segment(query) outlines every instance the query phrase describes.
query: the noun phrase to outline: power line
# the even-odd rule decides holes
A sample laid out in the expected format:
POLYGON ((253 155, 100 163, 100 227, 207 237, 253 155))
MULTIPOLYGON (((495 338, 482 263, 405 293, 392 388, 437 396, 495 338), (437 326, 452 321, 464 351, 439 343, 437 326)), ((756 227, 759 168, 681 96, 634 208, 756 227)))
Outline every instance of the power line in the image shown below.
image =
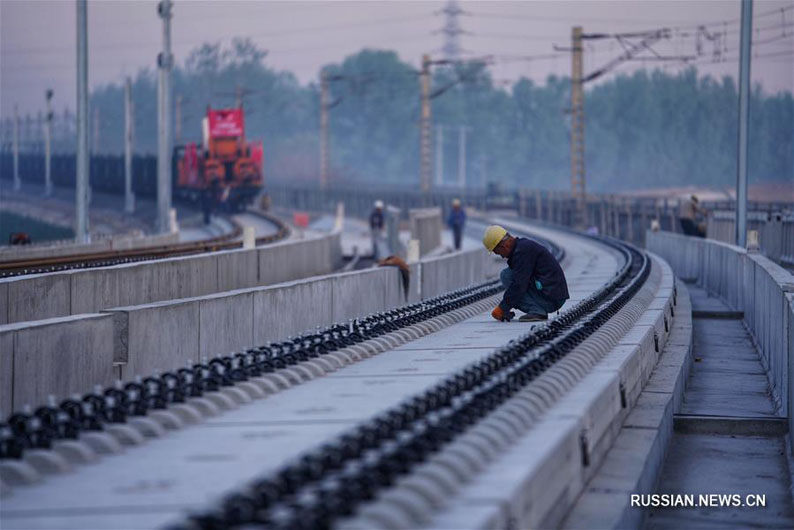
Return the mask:
MULTIPOLYGON (((414 15, 403 17, 396 17, 341 24, 296 28, 288 30, 247 34, 226 38, 266 37, 289 36, 309 32, 344 30, 356 27, 399 23, 408 21, 427 20, 431 19, 433 15, 414 15)), ((16 54, 56 52, 73 54, 74 50, 61 46, 53 46, 51 47, 23 48, 2 49, 2 54, 16 54)), ((149 43, 145 41, 136 42, 108 43, 93 46, 98 51, 106 49, 139 48, 148 44, 156 48, 156 43, 149 43)), ((207 42, 206 38, 200 41, 192 40, 175 40, 174 44, 201 44, 207 42)))

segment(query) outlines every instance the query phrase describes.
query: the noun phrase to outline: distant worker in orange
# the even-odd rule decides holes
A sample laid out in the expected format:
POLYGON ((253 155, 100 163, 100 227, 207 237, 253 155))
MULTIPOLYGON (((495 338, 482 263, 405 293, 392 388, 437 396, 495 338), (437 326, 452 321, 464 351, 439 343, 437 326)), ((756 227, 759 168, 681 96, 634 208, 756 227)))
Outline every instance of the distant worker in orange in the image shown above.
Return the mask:
POLYGON ((450 211, 447 221, 448 225, 452 231, 453 235, 455 250, 460 250, 461 248, 462 235, 466 220, 466 215, 464 210, 461 205, 461 201, 456 197, 452 202, 452 208, 450 211))
POLYGON ((530 239, 512 236, 502 226, 492 225, 486 229, 483 239, 483 244, 487 250, 507 259, 508 267, 501 272, 500 278, 506 289, 502 301, 491 313, 496 320, 508 321, 515 317, 512 309, 516 308, 526 313, 519 318, 519 322, 534 322, 547 320, 549 313, 559 310, 569 297, 567 282, 563 271, 559 263, 545 247, 530 239))

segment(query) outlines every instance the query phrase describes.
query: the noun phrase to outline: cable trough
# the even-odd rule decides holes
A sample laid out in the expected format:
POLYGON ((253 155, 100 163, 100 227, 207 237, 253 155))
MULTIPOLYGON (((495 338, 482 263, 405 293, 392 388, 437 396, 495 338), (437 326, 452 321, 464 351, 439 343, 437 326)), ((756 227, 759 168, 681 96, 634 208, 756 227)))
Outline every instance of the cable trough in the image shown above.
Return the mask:
MULTIPOLYGON (((242 248, 242 242, 238 240, 242 234, 242 227, 234 222, 234 230, 230 233, 199 241, 125 250, 117 250, 43 258, 11 260, 0 263, 0 278, 5 278, 24 275, 56 272, 66 270, 94 268, 209 252, 242 248)), ((256 238, 256 245, 262 245, 272 243, 285 238, 289 235, 289 228, 280 218, 261 212, 256 213, 276 225, 278 229, 276 233, 256 238)))
POLYGON ((650 261, 646 255, 626 244, 602 238, 603 242, 615 248, 625 256, 625 263, 614 279, 595 293, 555 319, 495 351, 485 359, 473 364, 423 393, 324 444, 274 473, 254 481, 242 490, 231 493, 219 504, 202 513, 194 514, 173 528, 205 530, 259 525, 279 529, 312 529, 329 528, 336 522, 352 515, 365 503, 372 500, 382 491, 454 440, 560 360, 616 314, 642 286, 650 273, 650 261))

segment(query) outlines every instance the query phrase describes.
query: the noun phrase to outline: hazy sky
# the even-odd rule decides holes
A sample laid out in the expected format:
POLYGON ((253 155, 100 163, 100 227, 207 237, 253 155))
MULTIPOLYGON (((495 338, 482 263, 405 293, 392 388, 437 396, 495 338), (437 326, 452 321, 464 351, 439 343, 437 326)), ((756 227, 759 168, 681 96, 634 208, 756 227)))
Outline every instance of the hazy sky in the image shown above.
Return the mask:
MULTIPOLYGON (((461 47, 473 56, 494 55, 493 78, 505 83, 524 76, 541 83, 551 73, 566 75, 570 72, 570 54, 554 50, 554 45, 569 46, 572 25, 581 24, 586 32, 617 33, 670 27, 670 37, 655 44, 641 56, 697 56, 697 40, 702 54, 695 60, 701 72, 719 76, 738 73, 740 0, 684 1, 579 1, 473 1, 458 4, 467 12, 459 17, 460 26, 469 33, 460 36, 461 47)), ((200 1, 178 0, 174 3, 173 46, 177 61, 182 62, 191 48, 206 41, 228 44, 233 36, 248 36, 269 53, 265 60, 271 67, 293 71, 303 83, 315 79, 321 65, 339 61, 364 47, 396 50, 402 59, 417 65, 423 53, 441 55, 444 2, 424 1, 288 1, 200 1)), ((45 88, 55 88, 55 109, 75 108, 75 2, 71 0, 41 1, 0 0, 0 116, 10 116, 16 103, 22 113, 43 109, 45 88)), ((89 1, 89 85, 118 82, 145 65, 153 69, 161 43, 161 24, 154 1, 89 1)), ((755 0, 754 5, 754 59, 751 77, 768 92, 794 89, 794 0, 755 0)), ((585 72, 589 72, 621 54, 624 46, 637 41, 610 38, 588 42, 585 49, 585 72)), ((669 72, 680 69, 683 62, 632 61, 618 66, 613 73, 665 64, 669 72)))

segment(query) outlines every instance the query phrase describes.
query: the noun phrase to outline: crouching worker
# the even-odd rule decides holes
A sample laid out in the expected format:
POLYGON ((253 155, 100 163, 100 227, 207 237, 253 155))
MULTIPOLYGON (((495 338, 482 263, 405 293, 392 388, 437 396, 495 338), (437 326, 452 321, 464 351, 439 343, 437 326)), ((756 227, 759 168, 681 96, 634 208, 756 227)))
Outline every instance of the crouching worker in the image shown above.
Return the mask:
POLYGON ((507 259, 508 268, 504 269, 499 276, 506 289, 502 302, 492 311, 492 316, 498 321, 509 321, 515 316, 512 310, 514 308, 526 313, 518 319, 522 322, 534 322, 547 320, 548 314, 558 310, 569 297, 569 293, 565 276, 557 260, 545 247, 530 239, 512 236, 501 226, 492 225, 486 229, 483 239, 483 244, 487 250, 507 259))

